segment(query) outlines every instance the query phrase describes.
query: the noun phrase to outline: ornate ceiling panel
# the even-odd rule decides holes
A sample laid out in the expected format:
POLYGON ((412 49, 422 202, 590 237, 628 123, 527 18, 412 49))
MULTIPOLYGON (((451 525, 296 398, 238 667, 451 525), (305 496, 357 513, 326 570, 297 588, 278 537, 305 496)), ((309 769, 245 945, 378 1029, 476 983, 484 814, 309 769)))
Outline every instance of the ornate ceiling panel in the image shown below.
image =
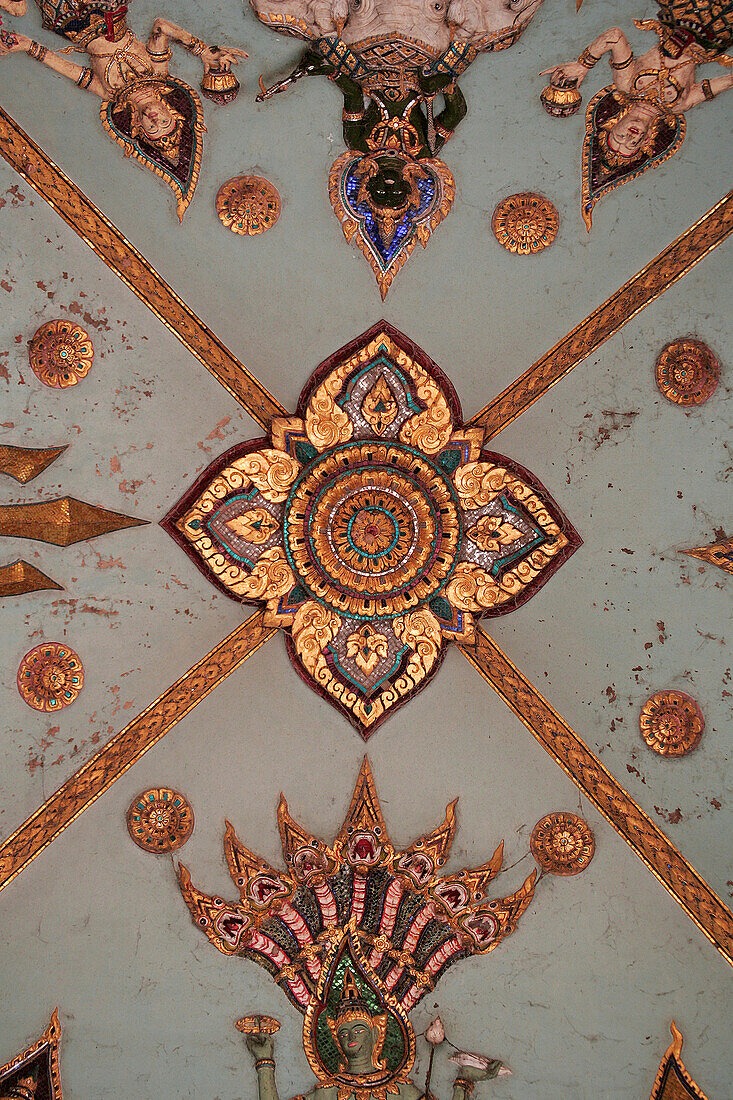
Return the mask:
POLYGON ((602 5, 549 0, 524 6, 391 4, 255 6, 259 14, 219 0, 202 12, 174 0, 160 13, 136 0, 126 32, 122 10, 45 12, 4 0, 0 72, 0 231, 3 241, 0 332, 0 593, 3 615, 0 901, 8 918, 2 966, 15 993, 3 1030, 1 1085, 36 1096, 146 1094, 238 1096, 276 1074, 281 1096, 304 1093, 310 1073, 379 1100, 407 1074, 434 1095, 511 1090, 514 1097, 646 1096, 673 1087, 723 1096, 732 1071, 722 1010, 733 951, 726 844, 731 826, 723 734, 731 718, 722 603, 727 589, 731 199, 725 157, 730 68, 710 61, 730 30, 729 5, 663 4, 659 25, 633 23, 659 13, 619 2, 612 32, 602 5), (210 894, 179 878, 194 916, 211 922, 216 953, 187 919, 167 852, 186 844, 183 861, 210 894), (25 1066, 57 1003, 64 1034, 62 1065, 25 1066), (372 1028, 370 1089, 348 1045, 363 1027, 372 1028), (306 1033, 274 984, 226 954, 260 960, 306 1017, 306 1033), (227 816, 225 851, 243 897, 227 903, 225 865, 211 865, 227 816), (696 1077, 681 1066, 679 1032, 660 1067, 665 1032, 675 1018, 696 1077), (349 722, 371 743, 345 825, 340 823, 364 746, 349 722), (451 1061, 433 1017, 439 1009, 458 1051, 451 1061), (425 861, 446 859, 455 833, 455 858, 423 880, 425 861), (489 961, 462 958, 507 936, 489 961), (286 872, 271 830, 278 804, 286 872), (259 81, 284 87, 255 100, 259 81), (487 837, 506 838, 487 863, 487 837))

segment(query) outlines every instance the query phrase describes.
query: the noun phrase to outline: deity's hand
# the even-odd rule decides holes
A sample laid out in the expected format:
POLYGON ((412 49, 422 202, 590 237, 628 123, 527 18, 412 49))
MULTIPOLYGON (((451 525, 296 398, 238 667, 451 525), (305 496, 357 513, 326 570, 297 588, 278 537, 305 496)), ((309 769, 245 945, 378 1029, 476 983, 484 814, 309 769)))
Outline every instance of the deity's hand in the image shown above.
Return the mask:
POLYGON ((545 70, 540 73, 541 76, 551 74, 551 85, 558 87, 566 87, 570 85, 578 85, 584 80, 590 70, 584 65, 577 61, 572 61, 545 70))
POLYGON ((461 1066, 459 1075, 459 1079, 471 1081, 480 1081, 495 1078, 499 1073, 502 1068, 503 1064, 500 1060, 491 1059, 487 1059, 487 1066, 479 1068, 474 1066, 461 1066))
POLYGON ((17 52, 27 52, 32 44, 32 40, 26 36, 13 31, 0 30, 0 57, 17 52))
POLYGON ((268 1035, 263 1032, 254 1032, 246 1036, 246 1044, 255 1061, 262 1059, 272 1059, 274 1051, 274 1042, 272 1036, 268 1035))
POLYGON ((206 46, 200 56, 203 63, 205 73, 211 70, 218 71, 228 71, 232 65, 238 64, 240 58, 248 58, 248 54, 243 50, 235 48, 220 48, 217 46, 212 47, 206 46))

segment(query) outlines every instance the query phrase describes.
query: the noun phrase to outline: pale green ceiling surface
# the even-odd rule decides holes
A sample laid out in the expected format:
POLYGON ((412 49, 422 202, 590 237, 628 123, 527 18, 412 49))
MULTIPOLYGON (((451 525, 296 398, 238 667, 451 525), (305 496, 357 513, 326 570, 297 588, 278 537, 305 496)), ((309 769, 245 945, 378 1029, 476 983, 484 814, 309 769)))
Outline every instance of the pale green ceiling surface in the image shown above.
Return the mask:
MULTIPOLYGON (((554 121, 540 110, 538 70, 577 53, 610 20, 609 5, 548 0, 521 42, 509 52, 479 58, 462 80, 470 114, 443 154, 459 185, 454 209, 424 251, 418 249, 382 305, 369 267, 344 241, 325 192, 329 164, 341 152, 339 96, 328 82, 312 81, 260 108, 253 101, 257 75, 285 72, 300 48, 260 27, 246 8, 179 2, 164 13, 207 38, 247 46, 246 89, 227 109, 206 104, 207 141, 199 189, 180 229, 167 188, 122 156, 101 131, 95 100, 20 57, 0 62, 0 102, 139 248, 225 342, 289 408, 317 363, 383 315, 423 347, 449 375, 468 415, 485 403, 714 203, 730 185, 729 105, 722 100, 689 113, 687 140, 673 161, 600 202, 589 237, 579 215, 581 118, 554 121), (560 209, 557 244, 533 260, 511 257, 490 236, 488 222, 497 199, 524 188, 542 190, 560 209), (257 171, 276 182, 284 202, 279 224, 260 238, 241 240, 222 229, 212 206, 217 186, 239 171, 257 171)), ((730 514, 730 245, 720 248, 493 441, 541 479, 583 536, 584 545, 529 605, 489 625, 489 631, 724 900, 729 900, 730 786, 724 767, 732 688, 725 647, 731 583, 722 572, 679 555, 680 548, 708 542, 730 514), (720 354, 725 369, 718 393, 701 409, 685 412, 661 398, 651 376, 656 353, 670 338, 694 331, 720 354), (681 687, 699 700, 708 724, 699 750, 682 761, 659 760, 640 741, 636 718, 643 699, 660 687, 681 687)), ((67 549, 18 540, 0 541, 0 564, 25 556, 67 589, 3 601, 1 838, 9 833, 102 744, 242 620, 242 608, 215 591, 156 523, 214 456, 260 430, 226 392, 4 162, 0 166, 2 265, 0 363, 2 443, 71 447, 27 487, 2 478, 3 503, 69 494, 152 522, 67 549), (83 656, 87 682, 75 705, 49 720, 24 706, 14 685, 19 658, 40 640, 65 640, 83 656), (24 343, 42 321, 71 314, 88 323, 98 354, 90 377, 70 391, 47 390, 28 370, 24 343)), ((303 824, 330 837, 342 821, 364 747, 350 726, 296 678, 279 637, 226 681, 0 894, 3 987, 14 992, 0 1031, 0 1064, 43 1027, 58 1002, 63 1026, 64 1098, 168 1095, 236 1100, 254 1095, 255 1075, 231 1021, 255 1008, 281 1018, 277 1068, 283 1099, 310 1086, 296 1014, 267 975, 252 964, 223 958, 193 927, 168 863, 135 849, 123 824, 127 804, 146 785, 183 789, 194 805, 197 827, 182 855, 199 886, 231 896, 220 848, 226 814, 248 846, 279 863, 274 813, 280 788, 303 824)), ((503 1057, 515 1077, 480 1087, 487 1098, 647 1098, 674 1017, 685 1035, 684 1060, 713 1100, 724 1100, 733 1078, 725 1012, 731 969, 586 800, 581 801, 599 843, 591 868, 576 880, 544 879, 516 934, 486 958, 459 963, 414 1013, 418 1031, 437 1002, 455 1043, 503 1057)), ((505 836, 507 865, 525 853, 533 823, 550 809, 579 807, 576 789, 456 651, 429 687, 373 736, 368 748, 392 836, 404 842, 440 820, 447 800, 462 797, 453 867, 483 860, 505 836)), ((131 23, 145 34, 158 6, 136 0, 131 23)), ((627 1, 614 5, 613 22, 653 13, 627 1)), ((513 890, 532 866, 527 859, 495 884, 513 890)), ((587 98, 606 79, 605 63, 589 77, 587 98)), ((175 72, 194 81, 195 65, 183 56, 175 72)), ((441 1064, 436 1092, 449 1095, 448 1067, 441 1064)))
MULTIPOLYGON (((208 698, 0 895, 5 941, 5 976, 14 996, 2 1040, 8 1052, 23 1042, 29 1027, 59 1001, 65 1025, 64 1056, 65 1096, 76 1098, 154 1095, 249 1100, 255 1091, 254 1071, 232 1022, 245 1012, 262 1011, 282 1020, 277 1053, 282 1098, 304 1091, 312 1078, 299 1045, 301 1019, 267 975, 253 964, 221 956, 193 924, 177 889, 170 860, 141 853, 127 838, 123 813, 139 790, 162 781, 185 789, 197 812, 196 830, 180 856, 201 888, 235 898, 221 854, 225 815, 233 821, 243 842, 280 867, 275 808, 282 789, 297 820, 330 840, 343 820, 363 749, 327 711, 314 723, 314 695, 291 674, 282 648, 270 645, 208 698), (283 708, 303 716, 303 732, 283 733, 283 708), (257 692, 243 713, 242 691, 257 692), (276 700, 271 687, 276 680, 285 686, 276 700)), ((516 933, 488 956, 459 963, 413 1014, 419 1032, 437 1004, 455 1044, 500 1055, 515 1072, 511 1080, 486 1084, 481 1094, 514 1100, 647 1097, 674 1017, 686 1035, 686 1060, 713 1099, 725 1097, 730 1077, 729 1031, 723 1008, 730 984, 729 968, 615 834, 583 799, 582 808, 596 832, 598 851, 588 871, 577 879, 544 878, 516 933)), ((533 822, 551 806, 578 810, 576 790, 494 695, 451 652, 436 684, 410 705, 410 720, 387 726, 372 740, 370 755, 390 835, 404 843, 441 821, 447 801, 460 792, 459 826, 451 868, 483 861, 505 837, 507 866, 524 854, 533 822)), ((530 859, 498 878, 491 892, 509 892, 531 870, 530 859)), ((448 1098, 448 1065, 442 1066, 436 1095, 448 1098)))

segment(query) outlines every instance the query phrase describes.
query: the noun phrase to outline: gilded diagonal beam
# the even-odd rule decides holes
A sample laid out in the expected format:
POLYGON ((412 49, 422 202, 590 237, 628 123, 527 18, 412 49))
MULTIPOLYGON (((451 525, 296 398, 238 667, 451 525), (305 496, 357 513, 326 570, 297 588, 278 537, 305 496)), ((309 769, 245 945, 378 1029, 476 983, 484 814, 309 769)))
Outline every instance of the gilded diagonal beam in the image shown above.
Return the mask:
POLYGON ((274 398, 180 298, 142 255, 20 127, 5 110, 0 107, 0 153, 23 178, 44 198, 71 227, 243 406, 256 422, 267 429, 274 417, 286 415, 286 411, 274 398))
POLYGON ((584 793, 727 960, 733 966, 733 915, 705 882, 568 725, 489 637, 479 628, 474 644, 459 647, 468 659, 579 788, 584 793))
POLYGON ((590 355, 647 305, 655 300, 733 232, 733 192, 730 192, 585 319, 487 405, 472 417, 468 424, 483 426, 485 433, 485 440, 489 440, 519 416, 570 371, 590 355))
POLYGON ((227 676, 246 661, 275 633, 275 629, 263 626, 263 611, 257 611, 221 642, 144 711, 115 736, 91 759, 84 765, 0 846, 0 891, 7 885, 122 775, 219 684, 227 676))

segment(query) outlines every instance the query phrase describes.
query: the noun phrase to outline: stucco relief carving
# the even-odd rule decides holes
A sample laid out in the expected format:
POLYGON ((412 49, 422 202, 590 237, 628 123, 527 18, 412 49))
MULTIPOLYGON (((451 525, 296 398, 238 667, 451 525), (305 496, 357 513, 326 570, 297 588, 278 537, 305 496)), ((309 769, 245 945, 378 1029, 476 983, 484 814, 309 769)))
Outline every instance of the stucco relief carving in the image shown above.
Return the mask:
POLYGON ((519 39, 543 0, 315 0, 250 0, 255 14, 266 26, 305 40, 310 44, 290 76, 267 89, 261 81, 261 102, 306 76, 319 74, 333 80, 343 95, 343 136, 349 151, 334 161, 329 180, 329 195, 347 241, 357 245, 371 265, 383 297, 419 241, 425 248, 431 235, 450 210, 456 191, 451 171, 437 156, 467 113, 467 105, 457 81, 480 52, 507 48, 519 39))
MULTIPOLYGON (((0 31, 0 57, 22 52, 101 99, 100 114, 103 128, 125 152, 166 182, 175 193, 178 215, 181 220, 197 185, 203 149, 202 136, 205 130, 201 102, 195 91, 168 71, 175 43, 200 59, 203 69, 201 92, 220 104, 231 101, 239 87, 230 70, 246 55, 241 49, 211 46, 184 29, 162 18, 156 18, 146 41, 139 39, 126 23, 127 6, 103 0, 36 0, 42 15, 44 29, 63 37, 77 53, 86 53, 89 63, 83 67, 65 56, 65 49, 58 53, 14 29, 0 31)), ((26 0, 0 0, 0 8, 18 17, 26 14, 26 0)))

